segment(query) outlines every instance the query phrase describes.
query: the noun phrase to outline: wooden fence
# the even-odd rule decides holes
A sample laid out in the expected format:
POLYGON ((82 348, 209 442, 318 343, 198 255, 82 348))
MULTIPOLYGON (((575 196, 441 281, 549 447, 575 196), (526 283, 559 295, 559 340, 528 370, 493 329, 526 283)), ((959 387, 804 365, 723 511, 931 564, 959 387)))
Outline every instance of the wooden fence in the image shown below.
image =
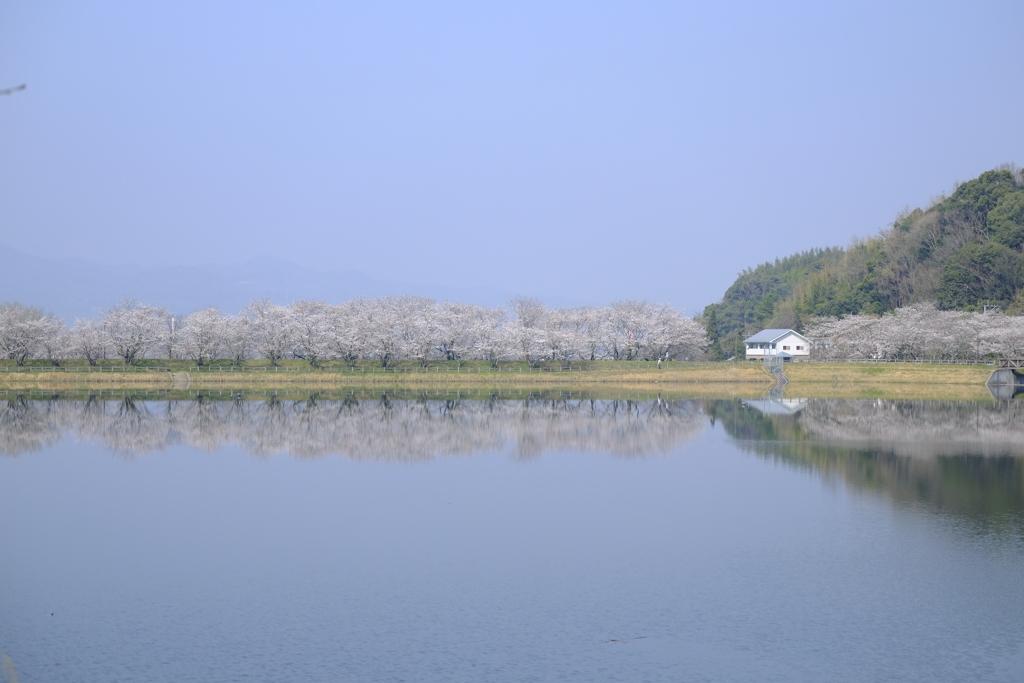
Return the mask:
MULTIPOLYGON (((221 365, 168 367, 123 365, 99 366, 28 366, 0 365, 0 372, 50 373, 55 372, 120 373, 157 372, 223 373, 308 373, 312 372, 351 373, 430 373, 435 374, 579 372, 596 372, 612 370, 642 372, 659 372, 654 361, 589 361, 561 364, 545 361, 546 365, 531 366, 523 362, 496 367, 484 366, 407 366, 391 367, 369 366, 333 366, 329 367, 295 366, 225 366, 221 365)), ((881 359, 808 359, 793 362, 806 363, 888 363, 954 365, 982 365, 1015 368, 1024 368, 1024 359, 979 360, 881 359)), ((729 361, 712 362, 668 361, 663 364, 665 371, 680 366, 706 368, 720 367, 729 361)))
POLYGON ((119 373, 158 372, 171 372, 172 370, 165 367, 127 366, 17 366, 1 365, 0 372, 32 372, 37 373, 60 372, 119 373))
POLYGON ((991 366, 996 364, 1000 361, 986 360, 960 360, 932 359, 810 359, 795 362, 804 363, 888 363, 915 364, 959 365, 984 365, 991 366))

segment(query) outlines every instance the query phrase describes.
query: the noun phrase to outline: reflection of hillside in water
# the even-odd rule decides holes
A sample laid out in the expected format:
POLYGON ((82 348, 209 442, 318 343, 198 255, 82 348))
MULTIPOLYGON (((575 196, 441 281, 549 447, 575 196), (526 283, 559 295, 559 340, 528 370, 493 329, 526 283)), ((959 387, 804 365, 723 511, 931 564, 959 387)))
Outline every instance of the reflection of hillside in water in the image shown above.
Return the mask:
POLYGON ((810 399, 773 405, 771 401, 652 401, 559 399, 483 400, 395 400, 382 396, 373 400, 254 400, 221 401, 199 398, 189 401, 15 400, 0 404, 0 453, 17 454, 40 450, 58 442, 66 435, 127 455, 161 450, 181 443, 209 451, 235 445, 254 455, 288 453, 302 458, 333 454, 380 461, 417 461, 439 456, 501 451, 528 458, 549 451, 608 452, 630 456, 670 452, 702 432, 707 418, 723 426, 740 448, 788 465, 807 468, 858 489, 880 491, 896 501, 923 504, 931 509, 986 516, 1012 513, 1024 521, 1024 405, 1016 402, 989 403, 810 399))
POLYGON ((924 505, 933 510, 987 518, 1013 515, 1019 525, 1024 522, 1024 407, 1016 403, 993 403, 811 399, 797 414, 768 414, 739 402, 716 402, 707 409, 739 443, 741 448, 786 464, 809 468, 827 478, 839 479, 854 488, 883 492, 895 501, 924 505))
POLYGON ((668 452, 700 433, 706 423, 697 401, 547 400, 390 400, 386 395, 377 400, 285 401, 137 401, 127 398, 120 401, 12 401, 0 406, 0 453, 15 454, 37 450, 59 441, 64 433, 78 440, 95 441, 116 452, 125 454, 146 453, 182 443, 208 451, 234 444, 255 455, 285 452, 305 458, 336 454, 359 459, 414 461, 441 455, 468 454, 487 451, 510 451, 522 458, 557 450, 598 451, 633 456, 668 452))

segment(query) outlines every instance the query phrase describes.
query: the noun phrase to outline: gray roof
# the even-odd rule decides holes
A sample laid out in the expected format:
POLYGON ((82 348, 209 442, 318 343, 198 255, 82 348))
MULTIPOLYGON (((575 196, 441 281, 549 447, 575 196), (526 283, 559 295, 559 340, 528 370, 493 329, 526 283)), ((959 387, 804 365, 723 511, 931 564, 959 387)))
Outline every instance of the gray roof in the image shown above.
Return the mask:
POLYGON ((806 340, 807 338, 791 329, 766 329, 744 340, 744 343, 759 342, 773 342, 789 334, 794 334, 806 340))

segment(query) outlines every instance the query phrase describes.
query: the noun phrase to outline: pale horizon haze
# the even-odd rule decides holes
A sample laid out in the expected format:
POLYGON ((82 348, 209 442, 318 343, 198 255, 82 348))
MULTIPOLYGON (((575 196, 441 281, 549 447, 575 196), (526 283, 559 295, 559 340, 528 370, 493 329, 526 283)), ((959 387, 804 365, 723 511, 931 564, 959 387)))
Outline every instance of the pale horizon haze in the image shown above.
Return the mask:
POLYGON ((0 5, 0 90, 27 83, 26 90, 0 97, 0 243, 49 260, 76 257, 104 264, 165 265, 231 264, 270 255, 316 271, 357 271, 381 280, 497 290, 596 305, 634 297, 669 303, 694 315, 719 298, 742 269, 813 247, 842 246, 887 227, 902 208, 926 205, 932 197, 1005 162, 1024 162, 1023 3, 773 3, 582 2, 506 3, 29 2, 14 0, 0 5))

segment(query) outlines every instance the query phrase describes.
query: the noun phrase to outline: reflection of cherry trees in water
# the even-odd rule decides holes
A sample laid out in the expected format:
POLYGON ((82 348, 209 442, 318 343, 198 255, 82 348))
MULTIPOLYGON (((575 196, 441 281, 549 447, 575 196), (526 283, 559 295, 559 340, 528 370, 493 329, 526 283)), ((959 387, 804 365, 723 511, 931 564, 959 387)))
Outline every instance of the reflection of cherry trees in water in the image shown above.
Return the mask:
POLYGON ((201 398, 190 401, 143 402, 128 398, 118 401, 12 401, 0 406, 0 453, 15 454, 41 449, 58 441, 66 433, 76 439, 97 442, 115 452, 127 455, 156 451, 181 443, 209 451, 233 444, 256 456, 285 452, 302 458, 336 454, 358 459, 412 461, 441 456, 496 451, 510 452, 519 457, 532 457, 548 451, 568 450, 636 456, 669 452, 700 433, 707 421, 696 401, 569 400, 393 400, 385 394, 376 400, 216 401, 201 398))
POLYGON ((814 440, 822 442, 883 448, 900 455, 952 455, 959 454, 1024 456, 1024 403, 987 404, 970 402, 934 402, 899 400, 836 400, 820 399, 809 402, 799 415, 800 426, 814 440))
POLYGON ((898 400, 818 400, 810 400, 801 411, 792 415, 766 415, 752 407, 720 403, 714 413, 742 449, 790 466, 809 469, 827 480, 839 481, 856 490, 879 491, 895 502, 910 504, 971 521, 979 532, 1006 529, 1024 535, 1024 403, 933 402, 898 400))
POLYGON ((77 440, 94 442, 129 457, 182 444, 210 451, 234 445, 259 458, 281 452, 308 459, 334 454, 361 460, 408 462, 486 452, 503 452, 528 459, 550 451, 608 452, 631 457, 670 452, 701 432, 710 417, 722 424, 740 448, 788 465, 806 468, 859 489, 882 491, 895 501, 925 504, 933 510, 986 516, 1024 513, 1024 402, 985 403, 876 400, 810 400, 795 414, 766 414, 739 401, 647 401, 558 399, 486 400, 396 400, 384 395, 372 400, 316 400, 216 401, 203 398, 189 401, 13 400, 0 404, 0 453, 11 455, 41 450, 60 441, 65 434, 77 440))
POLYGON ((23 400, 21 397, 7 402, 0 411, 0 454, 10 455, 41 450, 56 443, 61 440, 61 431, 54 418, 54 411, 48 402, 41 406, 40 402, 23 400))
POLYGON ((88 425, 94 429, 89 432, 81 432, 82 436, 105 443, 112 450, 119 453, 128 454, 133 452, 163 449, 168 443, 168 436, 145 402, 136 401, 130 398, 126 398, 114 405, 110 419, 104 420, 100 412, 94 413, 94 420, 88 425))

